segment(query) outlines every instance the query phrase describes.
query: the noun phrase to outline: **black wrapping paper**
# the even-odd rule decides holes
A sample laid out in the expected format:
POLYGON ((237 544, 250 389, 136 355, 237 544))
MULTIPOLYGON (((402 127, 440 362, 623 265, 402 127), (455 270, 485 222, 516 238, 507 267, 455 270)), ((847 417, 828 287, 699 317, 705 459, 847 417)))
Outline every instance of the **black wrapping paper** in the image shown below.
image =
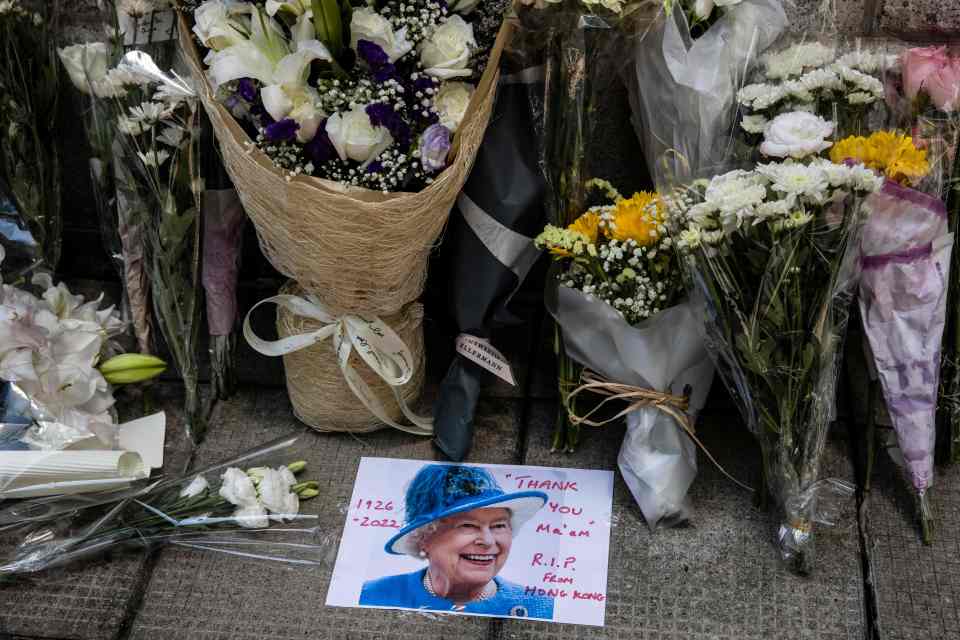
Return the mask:
MULTIPOLYGON (((545 184, 538 163, 538 143, 531 106, 543 92, 542 67, 529 67, 515 72, 503 69, 499 85, 496 105, 473 169, 452 213, 441 252, 450 268, 448 298, 452 314, 461 332, 489 340, 493 328, 518 322, 507 310, 507 304, 538 256, 532 238, 543 228, 545 217, 543 203, 545 184)), ((435 442, 439 449, 452 460, 461 461, 468 453, 473 437, 475 408, 484 376, 490 375, 481 367, 458 354, 454 358, 442 382, 434 412, 435 442)))

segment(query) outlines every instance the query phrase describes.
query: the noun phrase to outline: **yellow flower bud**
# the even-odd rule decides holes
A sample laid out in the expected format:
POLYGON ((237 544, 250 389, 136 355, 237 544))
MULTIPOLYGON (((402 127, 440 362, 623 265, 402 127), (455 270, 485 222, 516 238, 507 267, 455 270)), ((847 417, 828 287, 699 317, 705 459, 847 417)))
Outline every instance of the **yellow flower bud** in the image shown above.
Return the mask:
POLYGON ((99 369, 101 373, 108 382, 115 385, 128 384, 146 381, 162 373, 167 367, 167 363, 155 356, 143 354, 128 353, 115 356, 100 364, 99 369))

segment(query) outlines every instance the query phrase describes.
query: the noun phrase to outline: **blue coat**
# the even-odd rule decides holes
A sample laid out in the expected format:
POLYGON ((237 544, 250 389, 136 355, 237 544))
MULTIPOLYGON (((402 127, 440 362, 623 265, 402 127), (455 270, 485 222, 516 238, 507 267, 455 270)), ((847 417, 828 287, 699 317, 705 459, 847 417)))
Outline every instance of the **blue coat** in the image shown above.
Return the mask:
MULTIPOLYGON (((426 568, 412 573, 384 577, 364 583, 359 600, 359 605, 381 607, 395 607, 436 611, 454 611, 454 602, 430 594, 423 585, 426 568)), ((550 597, 526 594, 523 587, 495 576, 494 580, 498 588, 495 595, 485 600, 468 603, 461 611, 465 613, 483 614, 496 616, 537 618, 551 620, 553 616, 554 602, 550 597)))

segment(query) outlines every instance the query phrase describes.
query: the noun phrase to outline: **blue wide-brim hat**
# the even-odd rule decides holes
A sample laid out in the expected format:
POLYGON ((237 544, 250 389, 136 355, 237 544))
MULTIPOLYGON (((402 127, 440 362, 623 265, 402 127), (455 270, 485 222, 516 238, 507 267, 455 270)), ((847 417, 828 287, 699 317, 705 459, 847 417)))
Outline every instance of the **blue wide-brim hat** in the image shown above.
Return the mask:
POLYGON ((414 478, 407 490, 405 500, 405 526, 385 544, 387 554, 418 556, 413 533, 422 527, 443 518, 481 508, 507 508, 511 513, 511 526, 515 532, 545 505, 548 495, 539 491, 524 491, 505 493, 487 469, 466 466, 433 464, 423 467, 414 478))

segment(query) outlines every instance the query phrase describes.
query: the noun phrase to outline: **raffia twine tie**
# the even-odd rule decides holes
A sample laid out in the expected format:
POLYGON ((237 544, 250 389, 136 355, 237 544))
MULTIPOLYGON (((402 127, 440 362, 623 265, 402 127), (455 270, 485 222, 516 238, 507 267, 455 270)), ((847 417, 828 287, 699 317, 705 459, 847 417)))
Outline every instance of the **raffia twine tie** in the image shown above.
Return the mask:
POLYGON ((686 395, 680 396, 635 386, 610 381, 589 369, 584 369, 581 375, 580 384, 566 395, 566 410, 572 424, 598 427, 606 425, 642 408, 652 407, 672 417, 674 421, 690 438, 724 476, 737 485, 749 491, 754 491, 752 487, 736 479, 716 460, 701 441, 697 438, 692 420, 686 412, 689 406, 689 399, 686 395), (591 392, 605 397, 600 403, 584 416, 577 415, 572 409, 572 399, 582 392, 591 392), (625 401, 628 405, 612 417, 598 420, 590 419, 610 401, 625 401))
POLYGON ((399 389, 412 379, 415 372, 415 361, 410 350, 397 333, 378 317, 367 318, 350 314, 335 316, 313 294, 303 297, 286 294, 280 294, 262 300, 251 308, 244 320, 243 329, 244 337, 253 349, 267 356, 282 356, 311 346, 332 337, 332 346, 345 381, 358 400, 382 423, 415 435, 429 436, 433 434, 433 418, 418 415, 409 408, 399 389), (250 317, 260 305, 274 303, 295 314, 316 320, 323 325, 318 329, 272 341, 263 340, 254 333, 250 324, 250 317), (385 406, 348 361, 355 349, 366 365, 390 387, 397 403, 410 424, 406 426, 391 419, 385 406))

